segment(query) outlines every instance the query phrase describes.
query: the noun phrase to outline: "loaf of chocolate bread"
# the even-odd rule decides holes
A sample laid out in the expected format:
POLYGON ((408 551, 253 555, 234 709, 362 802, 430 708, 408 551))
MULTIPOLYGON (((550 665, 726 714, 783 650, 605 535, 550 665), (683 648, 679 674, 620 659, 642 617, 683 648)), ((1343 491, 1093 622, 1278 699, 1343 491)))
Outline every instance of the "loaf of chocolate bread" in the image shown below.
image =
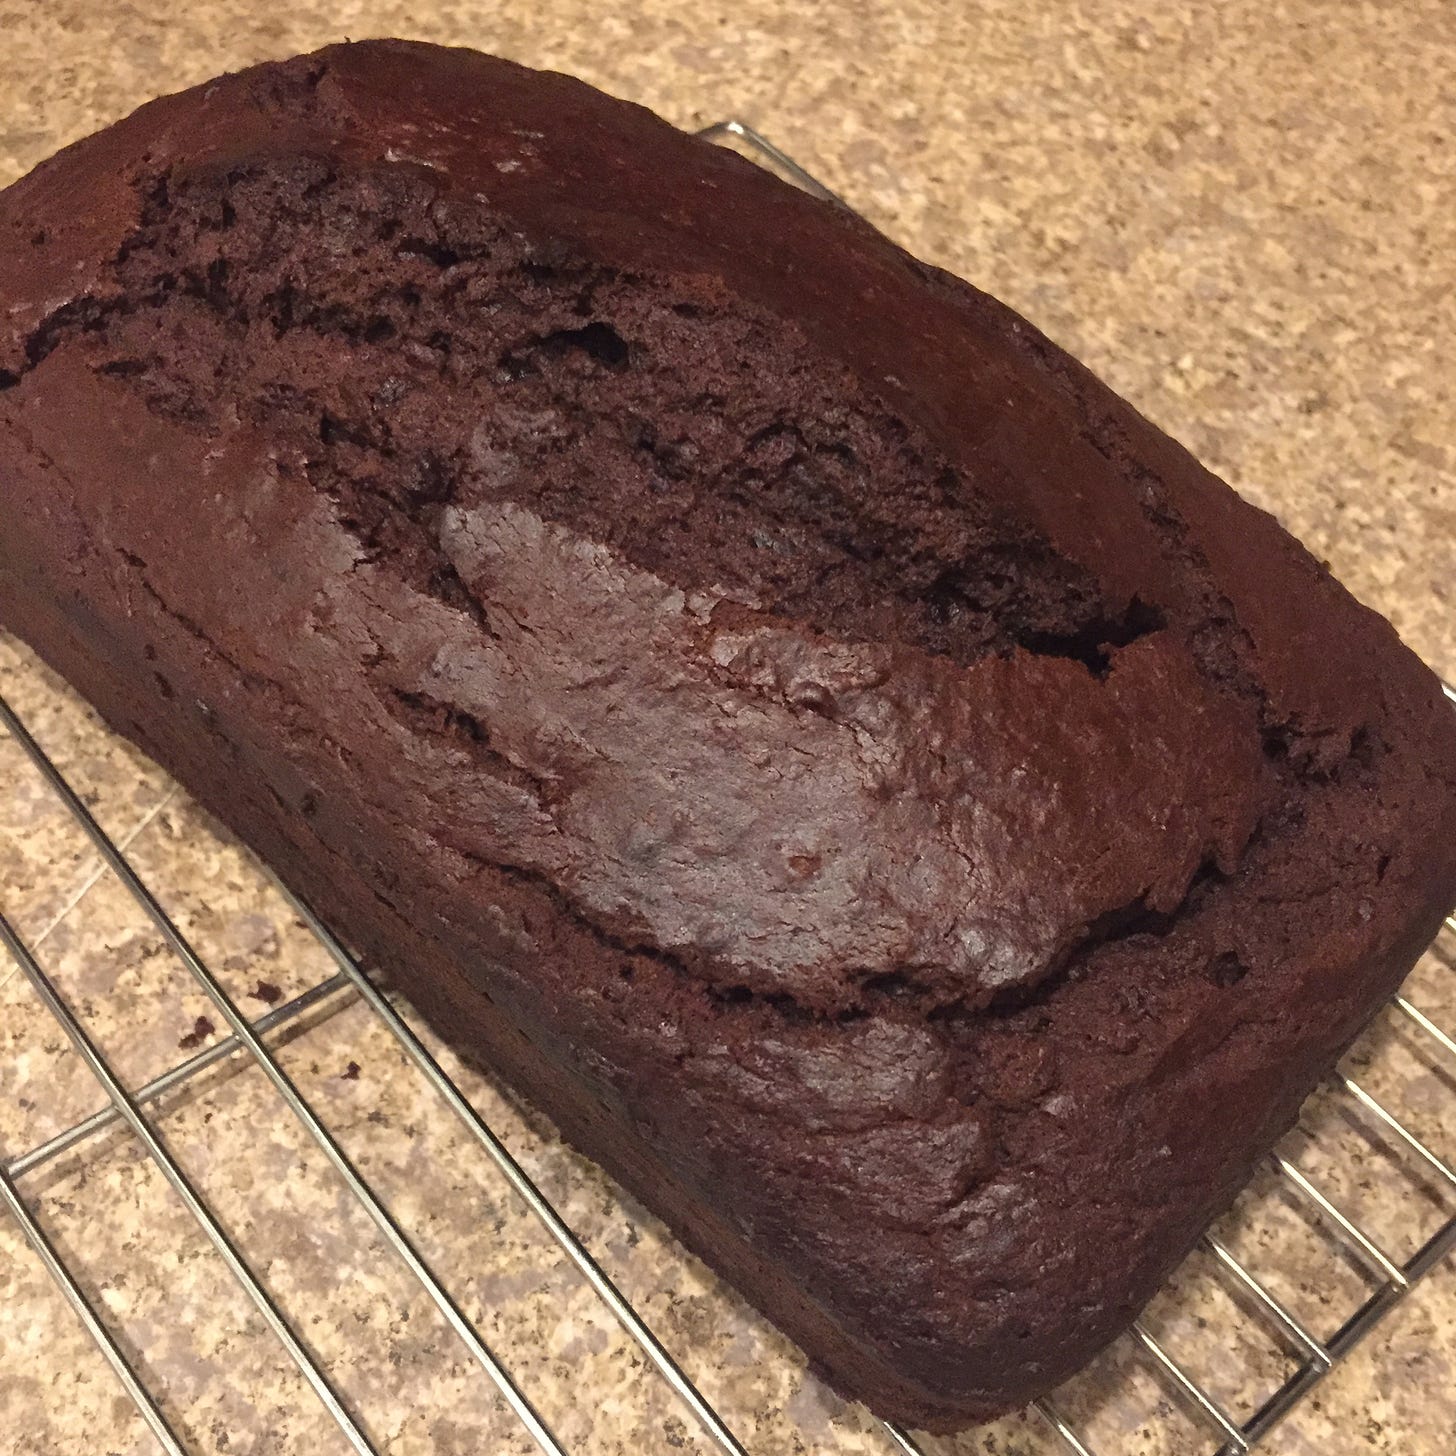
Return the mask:
POLYGON ((457 1045, 515 1085, 796 1340, 836 1388, 903 1422, 947 1430, 1018 1406, 1060 1381, 1130 1321, 1410 965, 1456 895, 1456 729, 1434 677, 1292 540, 1006 307, 910 257, 857 219, 578 81, 463 51, 372 41, 251 70, 154 104, 64 152, 0 195, 0 617, 368 954, 457 1045))

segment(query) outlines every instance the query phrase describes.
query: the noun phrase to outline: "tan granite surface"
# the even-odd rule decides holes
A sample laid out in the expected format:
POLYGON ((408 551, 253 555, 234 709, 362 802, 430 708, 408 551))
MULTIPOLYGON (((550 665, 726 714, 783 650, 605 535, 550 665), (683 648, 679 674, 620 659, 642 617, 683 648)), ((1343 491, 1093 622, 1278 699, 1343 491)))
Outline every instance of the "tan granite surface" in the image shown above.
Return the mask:
MULTIPOLYGON (((1446 0, 1039 3, 1035 0, 598 5, 572 0, 422 4, 0 0, 0 182, 148 97, 252 60, 350 36, 398 33, 471 44, 576 73, 692 127, 733 113, 761 126, 892 235, 1020 308, 1300 534, 1442 671, 1456 676, 1456 633, 1448 603, 1456 498, 1456 7, 1446 0)), ((709 1451, 687 1415, 362 1006, 341 994, 287 1032, 279 1055, 572 1452, 709 1451)), ((526 1451, 497 1397, 255 1070, 235 1059, 160 1103, 160 1127, 382 1448, 395 1454, 526 1451)), ((115 1131, 23 1178, 24 1193, 197 1451, 311 1453, 346 1449, 293 1368, 136 1144, 115 1131)), ((666 1239, 656 1223, 481 1079, 462 1074, 466 1088, 754 1453, 889 1451, 884 1433, 805 1374, 799 1355, 666 1239)), ((325 977, 331 964, 247 859, 15 646, 0 639, 0 691, 16 703, 250 1014, 325 977)), ((185 1056, 206 1002, 4 735, 0 735, 0 901, 122 1073, 135 1084, 185 1056)), ((1456 1449, 1456 1271, 1448 1259, 1268 1440, 1284 1456, 1438 1456, 1456 1449)), ((8 1217, 0 1215, 0 1454, 154 1451, 155 1445, 8 1217)), ((1285 1151, 1400 1258, 1456 1204, 1340 1097, 1318 1096, 1285 1151)), ((1148 1311, 1147 1326, 1241 1417, 1293 1364, 1202 1253, 1148 1311)), ((1271 1173, 1220 1226, 1225 1240, 1313 1329, 1329 1335, 1372 1285, 1271 1173)), ((100 1104, 100 1096, 21 976, 0 963, 0 1152, 11 1158, 100 1104)), ((1215 1449, 1125 1340, 1058 1398, 1097 1453, 1176 1456, 1215 1449)), ((1384 1016, 1349 1065, 1449 1160, 1456 1156, 1456 1063, 1410 1025, 1384 1016)), ((1060 1448, 1031 1417, 925 1447, 945 1455, 1027 1456, 1060 1448)), ((1431 956, 1412 981, 1411 998, 1456 1029, 1456 976, 1431 956)))

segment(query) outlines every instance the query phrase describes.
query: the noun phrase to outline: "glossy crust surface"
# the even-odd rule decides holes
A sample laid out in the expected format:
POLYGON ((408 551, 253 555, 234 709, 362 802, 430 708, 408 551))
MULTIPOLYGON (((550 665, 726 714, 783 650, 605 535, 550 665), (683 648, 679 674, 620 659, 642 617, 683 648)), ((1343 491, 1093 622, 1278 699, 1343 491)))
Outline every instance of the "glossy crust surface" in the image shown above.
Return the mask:
POLYGON ((371 41, 248 71, 148 106, 0 193, 0 617, 385 969, 458 1045, 511 1080, 795 1339, 839 1390, 904 1423, 948 1430, 1020 1406, 1072 1372, 1133 1317, 1428 941, 1456 893, 1456 730, 1433 676, 1286 535, 1003 305, 913 260, 861 222, 578 82, 460 50, 371 41))

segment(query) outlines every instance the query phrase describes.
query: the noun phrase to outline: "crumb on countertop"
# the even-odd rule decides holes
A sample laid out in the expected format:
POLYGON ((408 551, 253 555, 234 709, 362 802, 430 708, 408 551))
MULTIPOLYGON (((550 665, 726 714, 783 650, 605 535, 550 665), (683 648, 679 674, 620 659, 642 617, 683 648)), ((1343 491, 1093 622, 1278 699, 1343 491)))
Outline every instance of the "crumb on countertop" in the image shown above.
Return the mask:
POLYGON ((206 1015, 201 1015, 196 1018, 192 1030, 180 1038, 178 1044, 179 1048, 186 1050, 191 1050, 199 1047, 213 1035, 216 1029, 214 1024, 206 1015))

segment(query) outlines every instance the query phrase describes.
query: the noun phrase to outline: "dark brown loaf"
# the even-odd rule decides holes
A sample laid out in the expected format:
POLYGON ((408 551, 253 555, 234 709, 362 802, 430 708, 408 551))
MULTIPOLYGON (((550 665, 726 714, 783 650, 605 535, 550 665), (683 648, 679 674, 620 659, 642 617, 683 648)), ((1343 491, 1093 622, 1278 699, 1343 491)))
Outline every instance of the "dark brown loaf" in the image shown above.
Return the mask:
POLYGON ((858 221, 581 84, 462 51, 380 41, 259 68, 155 104, 59 156, 0 196, 0 616, 383 966, 459 1045, 511 1079, 799 1342, 839 1389, 902 1421, 947 1429, 1018 1406, 1060 1380, 1128 1322, 1432 935, 1456 888, 1456 737, 1433 677, 1287 536, 1005 307, 906 255, 858 221))

